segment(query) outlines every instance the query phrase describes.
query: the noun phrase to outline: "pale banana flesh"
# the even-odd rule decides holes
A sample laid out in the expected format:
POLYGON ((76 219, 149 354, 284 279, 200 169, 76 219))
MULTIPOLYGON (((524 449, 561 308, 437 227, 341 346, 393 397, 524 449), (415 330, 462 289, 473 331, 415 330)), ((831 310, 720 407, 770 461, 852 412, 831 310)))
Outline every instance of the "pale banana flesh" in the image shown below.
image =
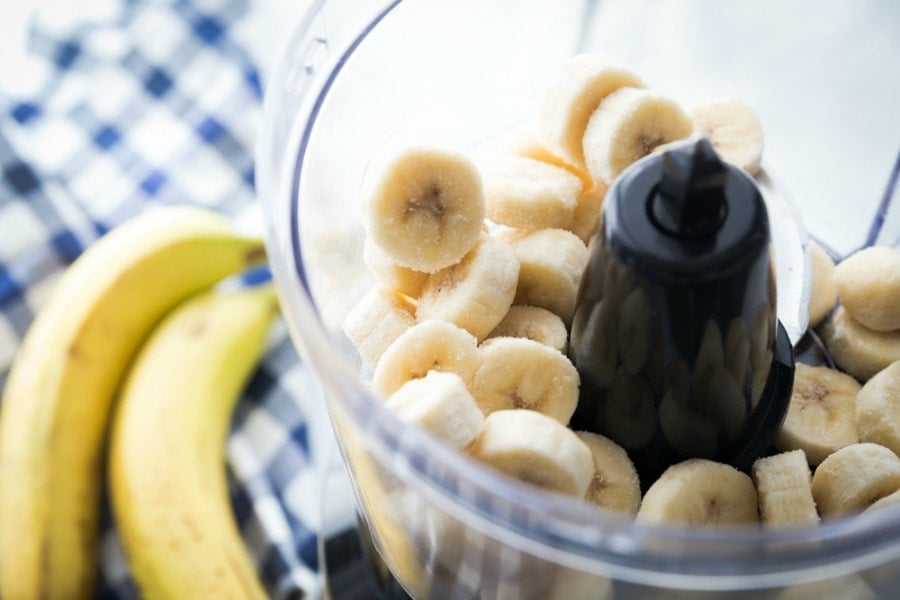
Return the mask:
POLYGON ((183 299, 265 258, 261 241, 236 235, 224 217, 197 208, 172 207, 148 212, 115 229, 92 246, 68 268, 27 333, 14 362, 4 391, 0 424, 0 596, 12 599, 42 597, 90 597, 96 577, 96 539, 98 535, 104 436, 115 392, 133 355, 160 318, 183 299))
POLYGON ((183 303, 159 325, 140 352, 124 384, 111 433, 109 471, 111 498, 115 519, 131 569, 142 595, 149 598, 266 598, 232 515, 227 489, 224 451, 232 410, 265 349, 270 327, 279 309, 272 285, 223 293, 205 292, 183 303))

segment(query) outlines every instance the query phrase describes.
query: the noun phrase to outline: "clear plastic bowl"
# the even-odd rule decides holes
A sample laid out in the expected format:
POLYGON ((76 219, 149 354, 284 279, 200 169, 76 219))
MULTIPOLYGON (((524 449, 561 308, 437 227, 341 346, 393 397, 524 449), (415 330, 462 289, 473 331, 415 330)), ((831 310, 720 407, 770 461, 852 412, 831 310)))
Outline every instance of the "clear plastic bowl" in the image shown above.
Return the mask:
POLYGON ((523 486, 498 475, 398 422, 366 388, 356 353, 339 328, 344 314, 374 282, 362 263, 362 226, 358 190, 368 159, 387 143, 426 139, 470 150, 533 118, 545 81, 566 58, 582 50, 600 51, 632 67, 655 88, 685 104, 730 95, 755 105, 767 129, 766 164, 778 173, 813 234, 841 256, 873 240, 893 245, 900 232, 896 211, 888 211, 893 191, 884 191, 896 159, 900 121, 891 117, 900 103, 897 65, 900 6, 895 3, 757 2, 744 5, 707 1, 685 2, 405 1, 317 1, 303 16, 268 89, 257 162, 259 190, 269 225, 268 249, 292 339, 322 383, 343 456, 351 474, 359 507, 382 559, 413 598, 555 598, 654 597, 677 589, 692 598, 742 590, 747 597, 888 597, 900 586, 900 507, 792 531, 704 531, 648 526, 596 510, 574 500, 523 486))

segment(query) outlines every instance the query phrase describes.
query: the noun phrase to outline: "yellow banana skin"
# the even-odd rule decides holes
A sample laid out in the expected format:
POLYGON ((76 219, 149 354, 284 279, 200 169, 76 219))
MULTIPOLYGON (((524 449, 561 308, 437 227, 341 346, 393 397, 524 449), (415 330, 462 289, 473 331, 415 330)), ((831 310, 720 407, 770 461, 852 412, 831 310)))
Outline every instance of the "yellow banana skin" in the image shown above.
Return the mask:
POLYGON ((181 205, 148 211, 109 232, 88 249, 66 270, 25 336, 10 371, 0 409, 0 597, 11 600, 42 598, 90 598, 96 582, 97 541, 106 433, 113 400, 130 361, 151 330, 168 311, 189 296, 265 258, 260 240, 236 235, 225 217, 207 210, 181 205))
POLYGON ((144 599, 266 598, 232 515, 227 489, 224 449, 233 407, 263 352, 270 324, 279 310, 272 285, 259 288, 234 292, 200 294, 175 310, 160 324, 138 356, 123 388, 111 432, 109 479, 113 510, 132 573, 144 599))

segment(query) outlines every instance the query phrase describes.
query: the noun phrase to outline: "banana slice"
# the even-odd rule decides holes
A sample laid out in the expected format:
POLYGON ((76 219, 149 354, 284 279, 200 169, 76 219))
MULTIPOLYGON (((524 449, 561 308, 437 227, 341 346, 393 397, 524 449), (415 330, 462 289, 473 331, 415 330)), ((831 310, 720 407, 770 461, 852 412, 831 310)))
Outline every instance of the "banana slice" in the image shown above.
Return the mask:
POLYGON ((717 528, 738 525, 749 525, 759 523, 757 492, 750 477, 728 465, 704 459, 694 458, 670 466, 645 492, 636 520, 641 522, 660 524, 682 524, 692 528, 711 527, 717 528))
POLYGON ((548 148, 574 165, 583 166, 585 162, 582 141, 591 116, 604 99, 613 92, 623 87, 640 88, 645 87, 643 80, 630 70, 612 63, 606 57, 596 54, 577 54, 563 64, 547 87, 541 102, 538 122, 542 139, 548 148))
POLYGON ((855 320, 871 330, 886 332, 900 329, 900 250, 883 246, 876 246, 861 250, 841 261, 833 271, 837 287, 837 293, 841 303, 855 320))
POLYGON ((642 448, 649 444, 656 432, 657 426, 657 414, 652 391, 645 379, 627 374, 620 366, 616 372, 606 397, 597 413, 596 426, 601 433, 615 440, 626 449, 633 450, 642 448))
POLYGON ((430 371, 422 378, 408 381, 389 397, 385 403, 402 421, 413 424, 427 431, 435 437, 456 449, 462 449, 472 442, 480 433, 484 426, 484 416, 460 376, 451 372, 430 371))
POLYGON ((796 450, 757 459, 750 470, 757 491, 761 521, 767 528, 781 528, 817 524, 819 520, 811 487, 811 473, 806 456, 802 450, 796 450))
POLYGON ((834 307, 837 300, 837 286, 835 278, 835 265, 833 260, 822 248, 819 244, 810 239, 811 269, 812 267, 811 290, 808 309, 809 319, 809 327, 816 327, 834 307))
POLYGON ((485 418, 485 427, 480 435, 467 450, 474 458, 496 469, 521 481, 549 490, 582 498, 586 493, 594 473, 593 457, 589 448, 577 435, 557 420, 532 410, 513 409, 493 412, 485 418))
POLYGON ((599 229, 603 203, 608 191, 608 186, 602 182, 596 182, 591 187, 584 189, 577 200, 572 222, 566 228, 587 244, 592 237, 599 229))
POLYGON ((419 297, 429 274, 404 267, 399 265, 368 236, 366 236, 363 251, 363 261, 376 279, 400 293, 413 299, 419 297))
POLYGON ((830 455, 816 468, 812 481, 812 492, 821 517, 827 519, 849 515, 863 511, 878 500, 900 489, 900 458, 889 449, 874 443, 858 443, 840 449, 830 455))
POLYGON ((515 337, 531 339, 555 349, 560 352, 565 352, 568 334, 565 325, 559 316, 541 307, 513 305, 509 310, 504 318, 490 333, 487 337, 488 340, 500 337, 515 337))
POLYGON ((721 157, 751 174, 759 172, 764 142, 762 123, 754 109, 742 101, 731 99, 719 99, 701 103, 686 109, 695 129, 709 137, 714 147, 721 157))
POLYGON ((480 347, 481 361, 471 385, 472 394, 485 415, 504 409, 528 409, 545 414, 564 424, 568 423, 576 407, 578 398, 579 378, 577 371, 564 354, 532 339, 506 337, 493 339, 480 347))
POLYGON ((368 235, 399 265, 419 271, 433 273, 458 262, 478 243, 486 210, 481 175, 472 161, 463 154, 441 148, 411 147, 400 150, 374 161, 368 167, 363 187, 367 210, 366 227, 368 235))
POLYGON ((374 370, 372 382, 372 389, 386 398, 392 395, 407 381, 424 377, 432 370, 453 372, 460 376, 467 386, 471 383, 481 361, 476 339, 468 332, 450 323, 438 320, 429 320, 414 325, 398 337, 383 353, 374 370))
POLYGON ((810 464, 817 465, 833 452, 841 448, 859 442, 855 418, 855 402, 861 385, 850 376, 827 367, 813 367, 799 362, 796 366, 792 394, 786 416, 774 440, 775 447, 782 451, 801 449, 805 452, 810 464))
POLYGON ((610 185, 619 174, 635 161, 651 153, 656 146, 687 137, 694 131, 689 117, 677 103, 657 93, 632 87, 626 87, 614 92, 605 98, 591 117, 584 133, 583 144, 585 163, 592 178, 610 185))
POLYGON ((516 293, 520 270, 516 255, 510 246, 489 234, 482 232, 480 242, 459 263, 430 275, 417 301, 416 316, 419 322, 431 319, 445 320, 467 330, 479 339, 484 339, 501 321, 513 303, 516 293))
POLYGON ((520 267, 515 295, 515 303, 542 307, 558 315, 567 325, 571 323, 578 289, 584 267, 587 261, 587 249, 584 244, 574 233, 561 229, 543 229, 518 235, 510 244, 518 259, 520 267))
POLYGON ((861 441, 876 443, 887 447, 900 455, 900 361, 896 361, 866 382, 857 395, 855 419, 861 441))
POLYGON ((639 478, 635 466, 623 448, 608 438, 591 432, 576 432, 576 434, 590 449, 593 458, 594 472, 585 499, 598 507, 634 516, 639 509, 641 498, 639 478))
POLYGON ((900 490, 898 490, 881 498, 873 503, 862 512, 871 512, 899 504, 900 504, 900 490))
POLYGON ((496 223, 527 230, 566 227, 572 222, 577 202, 583 186, 581 179, 567 169, 530 158, 512 155, 491 157, 480 164, 484 183, 487 217, 496 223))
POLYGON ((368 292, 347 315, 343 323, 343 330, 355 347, 366 365, 370 368, 374 368, 385 350, 402 334, 415 324, 415 306, 405 297, 385 285, 377 285, 368 292))
POLYGON ((823 325, 821 331, 823 342, 839 367, 861 381, 865 381, 894 362, 900 359, 900 329, 889 332, 872 331, 852 318, 846 308, 840 305, 823 325))

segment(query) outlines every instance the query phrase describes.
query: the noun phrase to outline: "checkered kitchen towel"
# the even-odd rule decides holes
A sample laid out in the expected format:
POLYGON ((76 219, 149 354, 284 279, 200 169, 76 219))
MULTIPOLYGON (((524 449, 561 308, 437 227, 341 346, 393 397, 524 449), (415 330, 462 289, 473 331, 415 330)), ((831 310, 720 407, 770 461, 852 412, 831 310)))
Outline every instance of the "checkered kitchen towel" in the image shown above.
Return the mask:
MULTIPOLYGON (((192 203, 221 210, 247 229, 260 228, 259 208, 254 195, 253 147, 260 114, 263 81, 252 41, 270 35, 259 12, 265 0, 190 0, 144 2, 93 0, 89 2, 59 3, 30 21, 25 59, 36 83, 29 92, 0 87, 0 387, 5 380, 13 353, 40 304, 64 267, 108 229, 153 204, 192 203), (56 18, 65 4, 76 13, 68 19, 56 18)), ((317 473, 325 432, 317 389, 285 335, 279 335, 238 409, 228 448, 232 501, 244 538, 250 546, 267 589, 273 597, 318 597, 316 528, 318 520, 317 473)), ((133 598, 136 594, 108 510, 100 546, 102 597, 133 598)), ((306 3, 294 4, 292 14, 296 20, 306 3)))

